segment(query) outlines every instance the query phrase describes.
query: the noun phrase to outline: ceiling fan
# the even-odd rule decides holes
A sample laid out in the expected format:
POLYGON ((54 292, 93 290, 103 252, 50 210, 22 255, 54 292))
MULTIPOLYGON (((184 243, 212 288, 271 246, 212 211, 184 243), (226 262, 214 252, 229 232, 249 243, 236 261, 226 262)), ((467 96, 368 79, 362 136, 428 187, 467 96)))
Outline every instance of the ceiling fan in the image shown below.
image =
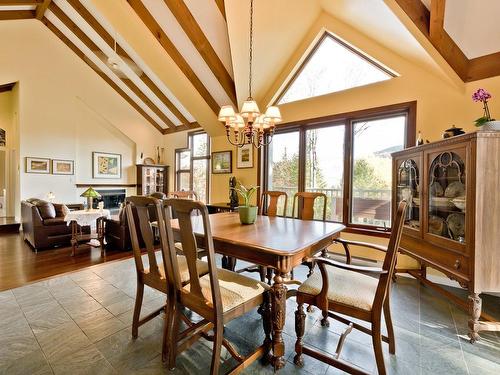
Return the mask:
MULTIPOLYGON (((117 54, 117 44, 115 38, 114 43, 114 53, 109 56, 101 51, 93 51, 96 56, 108 67, 120 78, 128 78, 128 76, 124 73, 123 68, 125 64, 138 76, 142 76, 143 72, 139 66, 131 59, 127 57, 117 54)), ((86 59, 91 63, 90 59, 86 59)), ((96 64, 92 63, 93 67, 96 64)))

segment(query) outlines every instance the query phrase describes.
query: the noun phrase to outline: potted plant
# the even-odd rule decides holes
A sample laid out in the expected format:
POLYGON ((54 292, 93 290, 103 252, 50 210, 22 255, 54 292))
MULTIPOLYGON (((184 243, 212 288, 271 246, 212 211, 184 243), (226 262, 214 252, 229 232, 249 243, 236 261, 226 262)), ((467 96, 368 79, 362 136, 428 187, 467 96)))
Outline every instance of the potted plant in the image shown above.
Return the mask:
POLYGON ((247 188, 243 185, 239 184, 239 188, 235 187, 231 187, 231 189, 237 191, 244 201, 244 204, 239 206, 238 209, 241 224, 252 224, 255 222, 257 215, 257 211, 258 207, 250 205, 250 200, 252 196, 257 190, 259 186, 252 186, 247 188))
POLYGON ((488 100, 492 98, 491 94, 484 89, 480 88, 475 92, 473 93, 472 98, 474 102, 481 102, 483 105, 483 109, 484 111, 483 116, 475 120, 475 126, 479 127, 483 130, 500 130, 500 121, 496 121, 491 116, 488 105, 488 100))

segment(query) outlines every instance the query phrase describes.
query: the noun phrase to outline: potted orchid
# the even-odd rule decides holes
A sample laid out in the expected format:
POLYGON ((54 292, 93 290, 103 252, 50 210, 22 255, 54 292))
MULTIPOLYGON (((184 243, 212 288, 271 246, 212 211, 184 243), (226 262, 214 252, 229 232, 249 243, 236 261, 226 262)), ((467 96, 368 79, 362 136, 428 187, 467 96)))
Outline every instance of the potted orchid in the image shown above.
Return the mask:
POLYGON ((492 98, 491 94, 484 89, 480 88, 475 92, 473 93, 472 98, 474 102, 481 102, 483 105, 483 109, 484 111, 483 116, 475 120, 475 125, 478 127, 482 127, 483 130, 500 130, 500 121, 496 121, 491 116, 488 105, 488 100, 492 98))
POLYGON ((253 195, 257 190, 259 186, 252 186, 248 188, 243 185, 239 184, 239 188, 235 187, 231 187, 231 189, 239 193, 239 195, 244 199, 244 204, 239 206, 238 209, 241 224, 252 224, 256 221, 257 211, 258 207, 250 205, 250 200, 253 195))

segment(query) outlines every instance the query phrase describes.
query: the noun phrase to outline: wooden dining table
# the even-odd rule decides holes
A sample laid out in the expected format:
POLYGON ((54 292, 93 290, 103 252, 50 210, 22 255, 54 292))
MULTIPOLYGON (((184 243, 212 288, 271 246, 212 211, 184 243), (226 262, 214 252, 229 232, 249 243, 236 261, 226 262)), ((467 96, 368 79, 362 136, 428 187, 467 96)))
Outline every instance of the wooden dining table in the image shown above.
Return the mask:
MULTIPOLYGON (((331 244, 345 228, 342 224, 319 221, 308 221, 281 217, 257 216, 256 223, 249 225, 241 225, 238 213, 221 213, 210 215, 210 223, 216 252, 228 257, 232 257, 270 268, 275 271, 271 293, 271 306, 273 318, 271 363, 277 371, 285 365, 285 346, 282 333, 285 324, 287 289, 285 283, 285 277, 294 268, 302 263, 305 258, 312 256, 331 244)), ((199 247, 203 247, 204 234, 201 216, 193 216, 192 223, 199 247)), ((172 224, 174 235, 178 234, 178 221, 173 219, 172 224)))

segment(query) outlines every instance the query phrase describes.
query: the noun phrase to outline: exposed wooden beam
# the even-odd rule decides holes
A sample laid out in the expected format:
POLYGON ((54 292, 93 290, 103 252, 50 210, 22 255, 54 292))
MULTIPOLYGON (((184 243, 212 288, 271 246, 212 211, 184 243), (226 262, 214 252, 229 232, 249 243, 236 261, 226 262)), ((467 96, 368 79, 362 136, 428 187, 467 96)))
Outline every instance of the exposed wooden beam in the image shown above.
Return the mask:
POLYGON ((143 4, 141 0, 127 0, 128 3, 164 49, 176 64, 203 98, 215 114, 217 115, 220 107, 213 97, 200 80, 179 51, 168 37, 161 27, 143 4))
MULTIPOLYGON (((49 8, 52 13, 74 34, 92 51, 104 53, 72 20, 71 20, 54 2, 49 8)), ((175 125, 131 80, 123 78, 119 79, 143 102, 169 127, 175 127, 175 125)))
POLYGON ((431 12, 425 7, 421 1, 409 0, 395 0, 398 4, 442 56, 457 74, 464 82, 468 81, 468 68, 469 60, 443 28, 441 18, 444 20, 444 1, 440 0, 431 0, 431 12), (431 18, 433 18, 432 26, 433 30, 433 35, 431 38, 431 18), (437 12, 433 15, 431 14, 437 12))
POLYGON ((10 83, 6 84, 0 85, 0 93, 10 91, 12 90, 16 83, 10 83))
POLYGON ((10 6, 29 5, 35 5, 39 4, 43 2, 43 0, 1 0, 0 2, 0 6, 10 6))
POLYGON ((49 29, 92 69, 135 109, 162 134, 164 129, 152 118, 131 98, 110 78, 103 72, 95 66, 89 62, 84 53, 68 38, 54 25, 45 17, 41 20, 49 29))
POLYGON ((483 79, 500 75, 500 52, 491 54, 475 58, 469 60, 468 69, 467 80, 468 82, 483 79))
POLYGON ((215 0, 216 3, 224 19, 226 20, 225 3, 225 1, 223 0, 215 0))
MULTIPOLYGON (((83 5, 77 0, 67 0, 68 2, 79 14, 94 30, 110 47, 114 48, 114 39, 83 5)), ((144 72, 140 77, 143 82, 163 103, 182 124, 189 124, 189 122, 179 110, 144 72)), ((132 59, 122 47, 117 42, 117 52, 119 55, 132 60, 132 59)))
POLYGON ((182 28, 202 57, 229 97, 233 104, 237 104, 235 85, 233 80, 207 38, 198 23, 183 0, 163 0, 175 17, 182 28))
POLYGON ((35 18, 35 11, 33 10, 17 10, 1 11, 0 9, 0 20, 9 20, 28 19, 35 18))
POLYGON ((39 20, 41 20, 44 15, 45 12, 51 3, 52 0, 43 0, 43 2, 39 5, 37 6, 36 11, 36 18, 39 20))
POLYGON ((433 39, 440 38, 444 30, 444 19, 446 3, 446 0, 432 0, 431 3, 430 17, 429 32, 430 38, 433 39))

